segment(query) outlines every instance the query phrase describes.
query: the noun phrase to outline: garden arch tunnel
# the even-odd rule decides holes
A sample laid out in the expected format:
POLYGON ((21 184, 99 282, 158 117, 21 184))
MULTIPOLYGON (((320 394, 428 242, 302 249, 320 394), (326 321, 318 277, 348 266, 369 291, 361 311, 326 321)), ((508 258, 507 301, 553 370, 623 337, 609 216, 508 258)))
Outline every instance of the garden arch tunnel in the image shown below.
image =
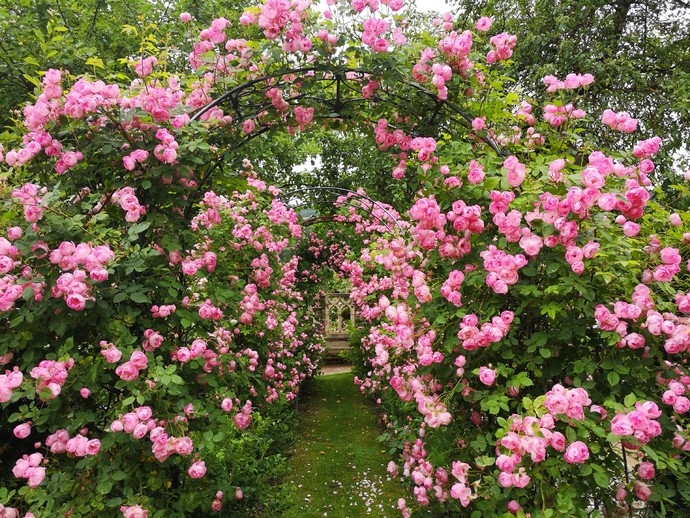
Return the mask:
MULTIPOLYGON (((369 197, 362 193, 342 188, 329 186, 307 186, 291 190, 280 194, 279 199, 287 206, 295 210, 315 203, 324 204, 331 204, 334 208, 343 207, 350 207, 363 213, 365 217, 375 219, 378 223, 376 228, 378 232, 401 236, 405 231, 405 223, 400 221, 393 212, 383 204, 369 197), (307 199, 303 196, 311 194, 323 195, 320 200, 307 199)), ((327 292, 325 296, 323 311, 323 325, 326 341, 326 361, 337 361, 342 359, 340 353, 349 349, 349 337, 350 327, 356 323, 356 309, 349 293, 327 292)), ((343 218, 337 214, 327 214, 307 218, 302 223, 303 227, 332 222, 343 223, 343 218)))
MULTIPOLYGON (((201 120, 213 114, 215 109, 225 108, 232 117, 230 128, 236 138, 231 141, 229 149, 237 149, 263 134, 291 123, 299 127, 299 122, 289 119, 288 107, 306 106, 324 108, 313 114, 314 119, 345 122, 349 126, 361 123, 370 124, 383 117, 390 117, 411 136, 431 136, 450 129, 455 123, 470 129, 474 117, 452 102, 439 98, 437 94, 421 85, 389 70, 339 66, 334 64, 317 65, 312 66, 288 68, 254 78, 233 87, 193 114, 192 120, 201 120), (381 81, 380 85, 367 96, 361 87, 372 80, 381 81), (280 91, 284 107, 279 111, 270 92, 280 91), (252 123, 248 129, 243 124, 250 119, 252 123), (410 117, 395 117, 400 112, 410 117)), ((404 234, 404 228, 385 206, 360 192, 334 186, 302 186, 291 189, 280 195, 280 200, 293 209, 314 203, 330 203, 336 206, 350 206, 368 213, 380 223, 379 231, 399 235, 404 234), (321 200, 315 200, 313 195, 321 195, 321 200)), ((329 353, 331 358, 347 347, 347 325, 355 320, 354 306, 347 300, 350 296, 340 293, 327 294, 324 322, 329 338, 329 353)), ((303 226, 336 220, 337 215, 327 214, 305 219, 303 226)), ((479 135, 480 139, 499 156, 504 152, 489 135, 479 135)), ((220 158, 207 176, 222 165, 224 159, 220 158)))

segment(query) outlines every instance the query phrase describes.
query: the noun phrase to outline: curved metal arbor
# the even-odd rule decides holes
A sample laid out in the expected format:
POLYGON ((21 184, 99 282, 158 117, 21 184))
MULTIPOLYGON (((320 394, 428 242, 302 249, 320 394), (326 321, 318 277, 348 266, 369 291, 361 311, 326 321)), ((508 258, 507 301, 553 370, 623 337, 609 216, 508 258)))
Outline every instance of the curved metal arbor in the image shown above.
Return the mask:
MULTIPOLYGON (((363 194, 343 188, 326 186, 314 186, 295 189, 280 195, 279 199, 288 206, 294 209, 310 205, 314 203, 328 203, 337 206, 350 206, 367 212, 369 216, 374 218, 392 234, 396 234, 396 230, 400 232, 404 232, 404 228, 398 219, 392 215, 390 211, 382 204, 363 194), (334 199, 326 200, 306 201, 296 198, 301 194, 309 193, 312 192, 323 192, 336 195, 334 199), (290 203, 290 200, 297 200, 297 204, 290 203)), ((327 220, 320 218, 314 218, 303 223, 306 226, 327 220)))
MULTIPOLYGON (((381 77, 381 72, 359 68, 328 66, 312 66, 288 69, 259 77, 236 86, 209 103, 194 114, 191 120, 198 120, 215 107, 229 106, 228 113, 233 116, 233 126, 237 127, 246 120, 256 118, 265 113, 277 112, 266 94, 270 89, 277 88, 290 93, 284 100, 293 105, 305 104, 326 106, 327 111, 314 114, 317 119, 358 119, 362 113, 356 111, 356 104, 367 104, 376 112, 377 106, 384 105, 393 108, 393 112, 399 111, 413 121, 409 125, 409 132, 414 135, 427 135, 433 133, 454 122, 470 127, 474 117, 449 100, 440 100, 436 94, 418 83, 400 77, 392 81, 397 84, 397 88, 386 84, 379 88, 369 97, 363 97, 361 90, 362 81, 381 77)), ((275 119, 270 119, 233 147, 238 147, 277 126, 275 119)), ((499 155, 503 154, 497 143, 487 135, 479 137, 499 155)))

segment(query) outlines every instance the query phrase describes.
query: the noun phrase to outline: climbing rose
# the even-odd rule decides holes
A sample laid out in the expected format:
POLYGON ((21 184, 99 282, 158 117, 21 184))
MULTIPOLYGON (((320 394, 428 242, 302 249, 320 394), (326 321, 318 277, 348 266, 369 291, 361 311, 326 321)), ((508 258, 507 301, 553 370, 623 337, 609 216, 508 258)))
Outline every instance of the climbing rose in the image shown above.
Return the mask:
POLYGON ((572 464, 577 463, 583 463, 589 458, 589 454, 588 447, 584 443, 580 441, 576 441, 568 446, 564 454, 564 458, 567 462, 572 464))
POLYGON ((475 26, 478 31, 484 32, 488 31, 491 27, 493 22, 493 18, 485 16, 480 18, 477 22, 475 26))
POLYGON ((638 467, 638 474, 641 479, 647 480, 652 479, 655 475, 655 471, 654 464, 650 462, 642 462, 638 467))
POLYGON ((496 370, 483 366, 479 370, 479 375, 480 381, 484 384, 488 386, 492 385, 495 381, 496 377, 496 370))
POLYGON ((191 478, 200 478, 204 476, 206 472, 205 461, 198 461, 193 463, 191 467, 189 468, 188 473, 191 478))

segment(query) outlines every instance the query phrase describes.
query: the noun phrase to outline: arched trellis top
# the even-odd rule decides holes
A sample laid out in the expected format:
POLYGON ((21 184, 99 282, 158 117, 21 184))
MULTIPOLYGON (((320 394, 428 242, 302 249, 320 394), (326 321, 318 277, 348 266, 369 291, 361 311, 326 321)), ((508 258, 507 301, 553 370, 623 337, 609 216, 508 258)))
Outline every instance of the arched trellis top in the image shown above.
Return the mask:
MULTIPOLYGON (((327 109, 325 113, 315 114, 317 118, 343 118, 350 106, 360 103, 386 103, 408 114, 411 107, 418 106, 418 118, 412 129, 436 128, 441 119, 451 122, 455 121, 469 127, 473 119, 472 115, 450 101, 439 99, 437 95, 420 84, 401 77, 393 80, 400 88, 385 87, 376 89, 370 97, 363 97, 361 90, 361 81, 368 77, 372 78, 381 77, 381 72, 359 68, 338 67, 322 65, 287 69, 252 79, 234 87, 206 105, 193 115, 192 120, 197 120, 215 107, 230 107, 229 113, 233 116, 233 124, 238 125, 247 120, 256 118, 261 114, 275 109, 266 94, 269 89, 292 87, 298 83, 320 83, 320 88, 313 92, 308 89, 287 97, 285 101, 295 104, 309 102, 324 105, 327 109)), ((269 121, 254 130, 234 147, 240 146, 275 127, 275 121, 269 121)), ((499 155, 503 154, 502 150, 490 136, 482 135, 481 139, 499 155)))
POLYGON ((284 204, 294 209, 312 204, 313 202, 298 199, 300 195, 317 192, 335 196, 336 197, 328 200, 319 200, 318 203, 329 203, 335 206, 350 206, 368 213, 368 216, 373 217, 391 233, 396 235, 396 230, 400 232, 404 232, 404 228, 399 221, 384 205, 361 193, 343 188, 327 186, 306 186, 283 193, 278 197, 284 204), (294 199, 297 203, 291 203, 294 199))

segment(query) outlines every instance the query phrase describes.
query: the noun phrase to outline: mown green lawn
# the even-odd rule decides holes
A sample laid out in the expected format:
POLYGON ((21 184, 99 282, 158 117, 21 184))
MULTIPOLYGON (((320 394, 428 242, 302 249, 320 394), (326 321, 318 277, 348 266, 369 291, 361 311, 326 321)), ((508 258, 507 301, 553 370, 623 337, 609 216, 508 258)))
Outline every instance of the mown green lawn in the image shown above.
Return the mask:
POLYGON ((298 441, 291 460, 293 470, 290 481, 295 487, 295 506, 284 516, 288 518, 329 517, 398 517, 397 500, 405 495, 405 490, 394 480, 390 480, 385 466, 391 460, 376 438, 380 432, 377 428, 375 413, 354 384, 350 372, 316 377, 303 401, 304 406, 298 429, 298 441))

